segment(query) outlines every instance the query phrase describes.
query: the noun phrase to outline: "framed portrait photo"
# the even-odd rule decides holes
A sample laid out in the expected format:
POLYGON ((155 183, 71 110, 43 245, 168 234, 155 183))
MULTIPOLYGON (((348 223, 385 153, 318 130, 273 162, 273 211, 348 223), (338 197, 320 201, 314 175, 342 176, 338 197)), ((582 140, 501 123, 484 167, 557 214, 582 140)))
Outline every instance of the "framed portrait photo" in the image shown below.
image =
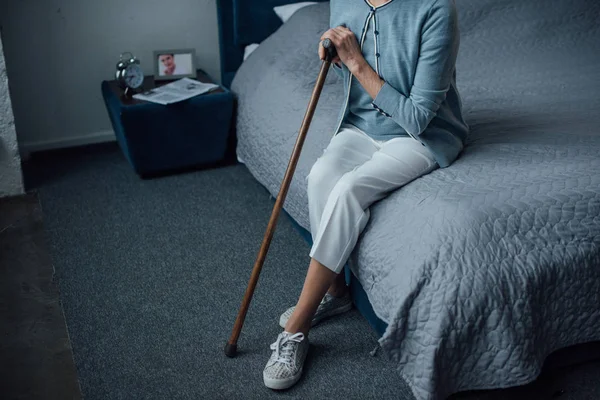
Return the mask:
POLYGON ((170 50, 158 50, 154 51, 154 76, 155 80, 173 80, 188 77, 196 77, 195 49, 172 49, 170 50))

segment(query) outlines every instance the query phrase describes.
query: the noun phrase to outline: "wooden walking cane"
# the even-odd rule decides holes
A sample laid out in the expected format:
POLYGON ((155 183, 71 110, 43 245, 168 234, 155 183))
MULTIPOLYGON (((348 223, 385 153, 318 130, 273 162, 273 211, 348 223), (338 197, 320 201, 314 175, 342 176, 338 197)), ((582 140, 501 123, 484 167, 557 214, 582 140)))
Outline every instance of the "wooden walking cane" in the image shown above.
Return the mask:
POLYGON ((296 142, 277 198, 272 212, 258 256, 255 262, 249 282, 237 317, 234 325, 232 334, 225 347, 225 354, 229 357, 234 357, 237 352, 237 343, 244 321, 251 300, 274 233, 277 221, 285 200, 303 145, 327 75, 332 61, 336 54, 335 48, 329 39, 325 39, 321 44, 326 50, 326 58, 322 63, 321 67, 307 110, 300 128, 299 134, 296 142))

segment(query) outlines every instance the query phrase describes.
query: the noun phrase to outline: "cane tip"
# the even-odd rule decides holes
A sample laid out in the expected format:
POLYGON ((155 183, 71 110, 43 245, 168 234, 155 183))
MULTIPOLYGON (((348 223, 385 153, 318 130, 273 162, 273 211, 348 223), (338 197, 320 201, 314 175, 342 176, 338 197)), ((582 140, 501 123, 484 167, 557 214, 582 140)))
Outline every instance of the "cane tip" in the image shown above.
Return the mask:
POLYGON ((225 347, 225 353, 227 357, 232 358, 236 356, 237 352, 237 344, 233 344, 227 343, 225 347))

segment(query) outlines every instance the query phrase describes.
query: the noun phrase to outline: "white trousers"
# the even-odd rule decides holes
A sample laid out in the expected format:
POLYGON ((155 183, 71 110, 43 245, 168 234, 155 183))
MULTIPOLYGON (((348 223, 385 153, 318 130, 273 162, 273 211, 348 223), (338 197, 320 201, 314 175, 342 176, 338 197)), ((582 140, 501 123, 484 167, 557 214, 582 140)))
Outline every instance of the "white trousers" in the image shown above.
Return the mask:
POLYGON ((310 223, 313 245, 309 255, 336 273, 341 272, 370 216, 369 207, 375 202, 383 198, 392 191, 405 185, 417 178, 430 172, 439 166, 428 149, 411 137, 399 137, 384 141, 376 141, 353 125, 344 124, 338 134, 333 137, 322 155, 314 164, 307 178, 310 223))

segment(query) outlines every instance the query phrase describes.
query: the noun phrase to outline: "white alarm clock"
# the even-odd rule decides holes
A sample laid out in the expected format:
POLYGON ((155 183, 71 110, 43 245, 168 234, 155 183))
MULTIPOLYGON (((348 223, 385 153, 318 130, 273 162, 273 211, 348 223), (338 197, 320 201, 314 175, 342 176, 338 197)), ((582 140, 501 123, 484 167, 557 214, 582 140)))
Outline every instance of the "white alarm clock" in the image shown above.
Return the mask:
POLYGON ((125 89, 125 94, 128 95, 136 91, 142 87, 144 79, 144 74, 139 61, 131 52, 125 52, 120 55, 120 59, 117 65, 116 78, 121 88, 125 89), (129 57, 124 59, 124 55, 129 55, 129 57))

